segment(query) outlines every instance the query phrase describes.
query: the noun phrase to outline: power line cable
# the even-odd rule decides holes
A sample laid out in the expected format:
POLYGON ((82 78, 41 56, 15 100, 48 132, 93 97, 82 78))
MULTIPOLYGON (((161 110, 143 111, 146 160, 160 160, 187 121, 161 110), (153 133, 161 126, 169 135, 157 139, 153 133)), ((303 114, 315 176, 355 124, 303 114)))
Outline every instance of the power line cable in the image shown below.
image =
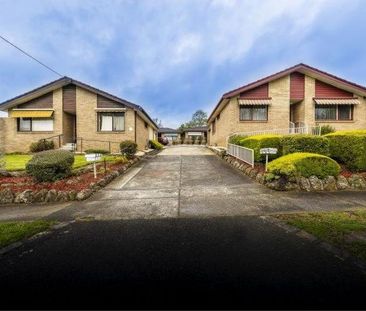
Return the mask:
POLYGON ((63 77, 63 75, 62 75, 53 69, 37 59, 28 53, 11 42, 7 39, 0 35, 0 38, 4 41, 12 46, 21 52, 35 61, 46 68, 51 71, 57 75, 61 77, 63 77))

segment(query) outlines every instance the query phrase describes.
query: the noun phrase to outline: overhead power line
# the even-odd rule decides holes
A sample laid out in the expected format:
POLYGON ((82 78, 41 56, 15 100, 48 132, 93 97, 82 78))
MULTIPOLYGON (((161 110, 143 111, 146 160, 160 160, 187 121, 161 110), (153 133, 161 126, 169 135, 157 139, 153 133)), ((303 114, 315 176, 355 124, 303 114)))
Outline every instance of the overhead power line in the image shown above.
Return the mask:
POLYGON ((53 69, 37 59, 28 53, 11 42, 7 39, 0 35, 0 38, 4 41, 12 46, 21 52, 35 61, 44 67, 51 71, 57 75, 61 77, 63 77, 63 75, 62 75, 53 69))

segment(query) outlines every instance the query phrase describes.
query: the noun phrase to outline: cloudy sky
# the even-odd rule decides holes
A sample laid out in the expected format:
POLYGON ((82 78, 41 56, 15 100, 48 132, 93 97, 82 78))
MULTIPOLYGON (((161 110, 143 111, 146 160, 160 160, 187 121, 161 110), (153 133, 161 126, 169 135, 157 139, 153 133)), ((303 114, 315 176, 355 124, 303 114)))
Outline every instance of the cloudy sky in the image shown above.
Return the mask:
MULTIPOLYGON (((209 113, 224 92, 264 76, 301 62, 320 68, 366 86, 366 6, 364 0, 270 0, 266 1, 204 0, 161 0, 91 1, 79 0, 39 1, 1 0, 0 33, 62 74, 82 81, 143 106, 152 116, 161 119, 164 126, 175 127, 188 120, 196 109, 202 109, 209 113)), ((45 69, 0 40, 0 102, 58 78, 55 74, 45 69)))

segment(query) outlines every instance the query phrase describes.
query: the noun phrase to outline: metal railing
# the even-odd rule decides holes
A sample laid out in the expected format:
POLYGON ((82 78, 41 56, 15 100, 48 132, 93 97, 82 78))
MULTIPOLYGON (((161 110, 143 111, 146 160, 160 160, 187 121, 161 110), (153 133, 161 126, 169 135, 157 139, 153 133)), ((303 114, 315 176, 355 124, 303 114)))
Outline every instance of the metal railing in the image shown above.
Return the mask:
POLYGON ((56 138, 56 140, 58 144, 58 148, 61 148, 62 144, 63 136, 63 134, 58 134, 60 135, 56 135, 41 139, 43 140, 41 141, 50 141, 48 140, 54 141, 56 138))
POLYGON ((271 134, 287 135, 290 134, 306 134, 317 135, 321 135, 321 126, 306 126, 306 125, 302 127, 291 127, 283 129, 277 129, 265 130, 246 132, 237 132, 233 133, 227 137, 227 142, 229 142, 230 137, 237 135, 248 136, 260 135, 271 134))
POLYGON ((89 149, 90 148, 95 149, 104 148, 109 151, 110 154, 112 150, 112 146, 116 143, 118 147, 117 147, 119 150, 119 146, 120 142, 109 141, 101 140, 85 139, 81 137, 78 137, 76 140, 76 150, 78 150, 81 152, 83 152, 83 150, 88 149, 88 148, 85 148, 85 143, 89 143, 91 142, 96 143, 102 143, 102 147, 100 147, 101 145, 90 147, 90 144, 89 145, 89 149))
POLYGON ((253 168, 254 166, 254 151, 255 150, 244 147, 232 144, 229 143, 227 149, 227 154, 228 154, 239 159, 244 162, 250 164, 253 168))

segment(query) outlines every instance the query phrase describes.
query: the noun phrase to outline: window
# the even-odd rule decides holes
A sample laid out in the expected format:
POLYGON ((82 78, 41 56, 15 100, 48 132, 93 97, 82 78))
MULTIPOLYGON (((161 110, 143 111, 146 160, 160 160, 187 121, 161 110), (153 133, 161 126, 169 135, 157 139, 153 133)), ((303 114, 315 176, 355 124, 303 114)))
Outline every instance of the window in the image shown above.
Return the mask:
POLYGON ((108 132, 113 131, 124 131, 125 125, 125 117, 124 112, 116 112, 114 113, 98 113, 98 131, 104 132, 104 131, 108 132))
POLYGON ((353 120, 353 105, 316 105, 315 108, 315 119, 318 120, 335 120, 333 121, 342 120, 353 120))
POLYGON ((217 116, 217 120, 221 119, 220 118, 220 112, 217 116))
POLYGON ((268 106, 264 105, 250 105, 246 106, 242 105, 244 106, 240 106, 240 121, 267 121, 268 119, 268 106))
POLYGON ((216 130, 216 124, 215 119, 212 123, 212 134, 215 134, 216 130))
POLYGON ((148 128, 148 123, 146 121, 144 124, 145 128, 148 128))
POLYGON ((44 132, 53 131, 53 127, 54 121, 52 118, 18 118, 18 131, 21 132, 44 132))

